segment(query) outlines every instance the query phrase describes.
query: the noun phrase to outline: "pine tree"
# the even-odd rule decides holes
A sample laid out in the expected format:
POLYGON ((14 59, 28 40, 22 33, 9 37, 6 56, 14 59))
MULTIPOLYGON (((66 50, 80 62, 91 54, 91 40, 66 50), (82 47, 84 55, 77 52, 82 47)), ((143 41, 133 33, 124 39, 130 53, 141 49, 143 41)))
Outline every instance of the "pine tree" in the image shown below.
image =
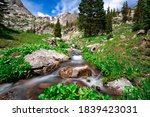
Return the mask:
POLYGON ((110 11, 110 7, 108 7, 107 10, 106 21, 107 19, 106 32, 108 33, 112 32, 112 13, 110 11))
POLYGON ((145 1, 144 4, 145 2, 144 8, 143 15, 144 19, 143 17, 144 21, 143 19, 144 28, 147 32, 150 28, 150 0, 145 0, 145 1))
POLYGON ((0 3, 0 23, 1 25, 4 17, 4 12, 5 14, 8 8, 7 7, 8 3, 4 0, 1 0, 0 3))
POLYGON ((123 17, 122 22, 125 23, 126 23, 127 19, 128 21, 128 15, 127 17, 129 8, 128 6, 128 2, 126 2, 128 1, 124 2, 122 9, 122 13, 123 17))
POLYGON ((114 8, 112 12, 112 16, 115 17, 116 17, 117 13, 116 14, 116 9, 114 8))
POLYGON ((66 24, 66 28, 70 27, 69 26, 69 22, 67 20, 66 24))
POLYGON ((149 16, 150 13, 149 8, 150 8, 149 4, 150 0, 138 0, 137 8, 136 8, 133 20, 134 21, 133 30, 134 31, 141 30, 139 29, 144 29, 148 30, 149 24, 150 14, 149 16))
POLYGON ((54 28, 54 36, 57 37, 61 38, 62 37, 61 32, 61 27, 59 19, 58 19, 56 24, 54 28))
POLYGON ((84 31, 84 35, 87 36, 94 36, 98 34, 99 32, 103 32, 106 28, 106 15, 103 7, 104 3, 103 0, 81 0, 81 2, 79 6, 79 11, 80 11, 78 20, 79 24, 79 29, 83 30, 84 31))

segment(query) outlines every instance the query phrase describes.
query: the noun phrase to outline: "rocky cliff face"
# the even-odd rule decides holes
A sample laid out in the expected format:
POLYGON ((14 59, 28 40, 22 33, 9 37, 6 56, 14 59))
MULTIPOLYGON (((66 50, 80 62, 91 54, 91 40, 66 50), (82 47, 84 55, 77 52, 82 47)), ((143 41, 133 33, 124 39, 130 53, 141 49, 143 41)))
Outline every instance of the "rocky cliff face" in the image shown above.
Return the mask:
POLYGON ((7 27, 12 29, 17 30, 33 32, 40 34, 51 33, 53 32, 53 28, 49 25, 51 24, 55 24, 56 23, 58 18, 59 18, 61 25, 65 26, 67 21, 70 23, 71 22, 75 22, 73 21, 77 20, 78 14, 76 13, 65 13, 55 17, 36 17, 27 9, 25 7, 21 1, 22 0, 4 0, 8 2, 8 11, 4 16, 3 24, 7 27))
POLYGON ((71 13, 65 12, 67 13, 64 13, 56 17, 53 17, 51 21, 52 23, 56 23, 58 18, 60 20, 60 24, 64 26, 65 26, 68 20, 69 23, 74 22, 76 21, 79 15, 77 14, 79 13, 73 12, 75 13, 71 13))
POLYGON ((4 15, 4 17, 3 24, 7 27, 11 28, 12 29, 18 30, 27 31, 34 28, 34 23, 35 17, 24 7, 23 3, 19 0, 6 0, 8 3, 8 13, 4 15))

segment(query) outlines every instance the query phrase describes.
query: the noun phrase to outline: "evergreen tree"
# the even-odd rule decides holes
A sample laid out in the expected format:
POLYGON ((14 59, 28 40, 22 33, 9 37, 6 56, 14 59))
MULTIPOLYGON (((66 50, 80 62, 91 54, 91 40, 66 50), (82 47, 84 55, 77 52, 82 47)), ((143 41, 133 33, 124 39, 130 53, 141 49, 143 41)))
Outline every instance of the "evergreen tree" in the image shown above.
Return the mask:
POLYGON ((66 24, 66 28, 70 27, 69 26, 69 22, 67 20, 66 24))
POLYGON ((123 23, 127 23, 126 22, 128 19, 128 15, 127 17, 129 8, 128 6, 128 2, 126 2, 128 1, 124 2, 122 9, 123 20, 122 18, 123 23))
POLYGON ((4 13, 6 13, 8 8, 7 7, 7 2, 5 0, 1 0, 0 3, 0 24, 2 24, 3 17, 4 13))
POLYGON ((112 16, 115 17, 116 17, 117 13, 116 14, 116 9, 114 8, 112 12, 112 16))
POLYGON ((61 32, 61 27, 59 19, 58 19, 56 24, 54 28, 54 36, 57 37, 61 38, 62 37, 61 32))
POLYGON ((143 15, 144 19, 143 17, 144 21, 143 19, 144 28, 147 32, 150 28, 150 0, 145 0, 144 11, 143 10, 143 15))
POLYGON ((98 34, 99 32, 103 32, 106 28, 106 15, 103 7, 104 3, 103 0, 81 0, 81 2, 79 6, 79 11, 80 11, 78 20, 79 22, 79 29, 83 30, 84 31, 84 35, 87 36, 94 36, 98 34))
POLYGON ((136 8, 133 20, 133 22, 134 20, 133 31, 136 31, 140 29, 145 29, 147 31, 149 28, 150 30, 150 22, 149 24, 150 20, 150 9, 149 11, 150 7, 149 3, 150 5, 150 0, 138 0, 137 8, 136 8))
POLYGON ((107 19, 106 32, 108 33, 112 32, 112 13, 110 11, 110 7, 108 7, 107 10, 106 21, 107 19))

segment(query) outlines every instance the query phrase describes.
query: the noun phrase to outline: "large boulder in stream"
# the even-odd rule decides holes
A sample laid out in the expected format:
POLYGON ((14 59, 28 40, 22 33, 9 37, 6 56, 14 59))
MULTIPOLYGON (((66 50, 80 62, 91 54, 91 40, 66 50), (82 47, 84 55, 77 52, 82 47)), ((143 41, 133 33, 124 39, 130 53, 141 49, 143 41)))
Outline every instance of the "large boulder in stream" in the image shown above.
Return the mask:
POLYGON ((62 78, 77 78, 87 76, 91 76, 92 74, 91 70, 90 69, 87 65, 82 65, 84 66, 77 66, 75 67, 69 66, 62 68, 59 72, 59 76, 62 78))
POLYGON ((27 62, 29 62, 32 67, 32 70, 36 73, 41 75, 46 74, 55 69, 59 64, 68 60, 69 58, 69 57, 63 54, 57 52, 53 50, 49 50, 41 49, 39 50, 38 50, 32 53, 27 55, 24 57, 27 62))
POLYGON ((124 91, 125 87, 133 87, 133 86, 130 81, 125 78, 123 78, 109 82, 106 84, 105 83, 105 88, 110 92, 115 95, 122 95, 123 93, 123 89, 124 91))

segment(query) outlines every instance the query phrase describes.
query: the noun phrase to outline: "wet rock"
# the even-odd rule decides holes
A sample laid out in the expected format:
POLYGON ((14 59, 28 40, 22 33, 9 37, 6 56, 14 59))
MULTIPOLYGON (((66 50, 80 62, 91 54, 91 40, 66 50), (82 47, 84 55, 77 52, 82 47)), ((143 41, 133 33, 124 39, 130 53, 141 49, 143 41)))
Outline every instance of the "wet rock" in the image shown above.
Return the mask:
POLYGON ((89 79, 85 80, 88 82, 91 82, 91 80, 89 79))
POLYGON ((83 81, 79 80, 76 82, 76 86, 77 85, 82 88, 88 87, 83 81))
POLYGON ((124 78, 123 78, 109 82, 108 83, 104 85, 107 90, 111 92, 115 95, 122 95, 123 93, 123 91, 126 86, 131 87, 132 87, 132 85, 130 81, 124 78))
POLYGON ((33 71, 36 73, 41 75, 46 74, 53 70, 55 68, 62 62, 66 61, 70 58, 66 56, 67 55, 61 54, 53 50, 49 50, 41 49, 39 50, 38 50, 32 53, 27 55, 24 57, 27 62, 29 62, 32 67, 33 71))
POLYGON ((70 53, 73 52, 73 48, 71 48, 73 47, 69 48, 66 50, 70 53))
POLYGON ((17 94, 16 90, 12 90, 6 93, 0 94, 0 100, 14 100, 18 98, 15 96, 17 94))
POLYGON ((48 83, 41 83, 41 85, 40 83, 38 87, 41 89, 44 89, 49 87, 52 86, 48 83))
POLYGON ((92 73, 88 66, 86 65, 82 66, 72 67, 70 66, 62 68, 59 72, 59 76, 62 78, 77 78, 85 76, 91 76, 92 74, 92 73))

